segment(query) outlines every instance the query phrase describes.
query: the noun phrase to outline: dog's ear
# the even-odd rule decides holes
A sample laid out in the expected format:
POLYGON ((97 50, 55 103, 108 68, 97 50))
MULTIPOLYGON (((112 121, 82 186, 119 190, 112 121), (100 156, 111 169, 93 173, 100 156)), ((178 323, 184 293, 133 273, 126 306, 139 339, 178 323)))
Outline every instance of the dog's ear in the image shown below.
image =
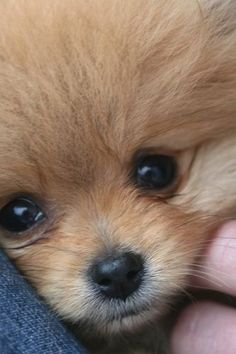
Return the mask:
POLYGON ((221 29, 221 34, 225 33, 227 34, 233 31, 235 31, 236 27, 236 1, 234 0, 197 0, 201 9, 202 13, 208 17, 209 16, 213 16, 214 20, 218 18, 218 24, 221 29))
POLYGON ((198 1, 199 5, 209 9, 211 11, 218 10, 222 11, 223 7, 227 12, 227 8, 228 9, 236 8, 235 0, 195 0, 198 1))
POLYGON ((234 217, 236 211, 235 200, 236 186, 235 182, 236 178, 236 168, 235 170, 236 157, 235 132, 231 136, 229 135, 222 139, 207 142, 201 145, 198 150, 191 168, 191 173, 187 182, 181 191, 181 192, 172 202, 176 203, 190 211, 198 211, 213 215, 221 215, 221 217, 234 217))

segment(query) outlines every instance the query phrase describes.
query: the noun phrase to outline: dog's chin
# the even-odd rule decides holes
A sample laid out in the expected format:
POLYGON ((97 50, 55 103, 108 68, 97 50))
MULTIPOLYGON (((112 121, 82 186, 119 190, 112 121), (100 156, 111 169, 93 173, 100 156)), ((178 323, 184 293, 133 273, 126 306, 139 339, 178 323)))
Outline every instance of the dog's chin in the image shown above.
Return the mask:
POLYGON ((173 292, 171 293, 167 291, 160 293, 160 289, 150 285, 148 287, 144 284, 138 291, 125 299, 113 298, 110 299, 103 295, 93 291, 89 292, 87 297, 84 296, 85 301, 80 303, 80 306, 78 310, 74 307, 74 311, 63 316, 66 321, 80 336, 81 333, 83 337, 99 337, 104 338, 117 337, 125 335, 132 335, 158 322, 169 312, 170 306, 177 299, 173 292))
POLYGON ((160 326, 158 326, 159 320, 162 318, 163 312, 152 306, 144 308, 137 308, 131 310, 117 312, 114 316, 113 314, 106 319, 103 317, 102 321, 99 321, 99 313, 96 321, 92 320, 88 317, 84 318, 73 324, 69 324, 69 327, 72 332, 89 351, 96 353, 112 353, 110 352, 119 353, 134 353, 130 350, 130 346, 142 345, 147 341, 146 345, 151 345, 151 342, 157 343, 157 338, 148 340, 147 337, 151 338, 150 334, 160 326), (142 337, 145 332, 147 336, 142 337), (109 347, 108 351, 103 349, 109 347), (116 351, 118 347, 120 350, 116 351))
POLYGON ((160 311, 157 307, 153 306, 138 306, 135 308, 126 308, 116 309, 116 313, 112 313, 112 312, 105 317, 101 316, 97 312, 97 319, 95 320, 88 316, 81 319, 72 325, 73 331, 80 333, 84 336, 105 337, 109 336, 110 337, 122 335, 132 335, 132 333, 135 333, 143 328, 148 327, 150 323, 158 321, 165 311, 160 311))
POLYGON ((138 328, 142 327, 152 319, 153 319, 153 315, 150 310, 146 310, 144 311, 138 311, 136 312, 132 311, 128 312, 125 314, 116 315, 113 319, 108 319, 106 323, 103 324, 99 323, 95 325, 97 333, 103 334, 116 335, 116 334, 129 333, 135 332, 138 328))

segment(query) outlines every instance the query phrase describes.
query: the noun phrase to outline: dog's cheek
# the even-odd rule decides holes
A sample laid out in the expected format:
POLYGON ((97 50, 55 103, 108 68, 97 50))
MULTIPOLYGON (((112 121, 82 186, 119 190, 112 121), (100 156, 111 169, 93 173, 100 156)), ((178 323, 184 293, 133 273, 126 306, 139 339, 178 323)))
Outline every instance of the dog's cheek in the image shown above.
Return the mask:
POLYGON ((43 240, 31 246, 18 250, 7 250, 9 256, 20 270, 21 273, 27 278, 37 291, 46 301, 50 305, 61 315, 65 317, 72 317, 76 310, 76 316, 81 311, 80 307, 83 303, 83 298, 88 292, 86 276, 88 261, 86 256, 87 252, 85 243, 81 248, 66 235, 48 235, 48 240, 43 240))

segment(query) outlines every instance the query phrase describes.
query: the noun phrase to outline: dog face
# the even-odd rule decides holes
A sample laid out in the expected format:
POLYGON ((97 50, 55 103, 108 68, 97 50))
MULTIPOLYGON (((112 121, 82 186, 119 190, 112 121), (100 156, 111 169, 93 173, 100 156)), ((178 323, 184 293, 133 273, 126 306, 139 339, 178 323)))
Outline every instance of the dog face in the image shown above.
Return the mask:
POLYGON ((49 5, 39 0, 33 2, 17 0, 1 4, 0 75, 0 204, 1 244, 46 300, 60 315, 74 323, 83 322, 94 327, 100 333, 134 330, 163 313, 174 295, 182 290, 202 249, 206 244, 212 231, 235 210, 236 103, 235 97, 236 79, 236 35, 227 9, 232 4, 199 9, 198 2, 181 0, 137 1, 117 1, 112 4, 107 1, 51 1, 49 5))

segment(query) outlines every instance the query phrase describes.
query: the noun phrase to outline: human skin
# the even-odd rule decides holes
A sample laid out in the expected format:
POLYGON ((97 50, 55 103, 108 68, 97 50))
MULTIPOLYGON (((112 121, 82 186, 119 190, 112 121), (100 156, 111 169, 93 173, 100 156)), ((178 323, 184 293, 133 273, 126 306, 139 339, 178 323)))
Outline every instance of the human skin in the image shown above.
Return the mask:
MULTIPOLYGON (((174 354, 207 354, 211 353, 218 354, 236 354, 236 309, 211 302, 199 302, 199 303, 188 306, 179 317, 172 336, 172 348, 174 354)), ((220 291, 236 297, 236 221, 231 221, 224 225, 218 232, 214 240, 204 256, 202 265, 204 273, 204 277, 193 280, 195 285, 220 291)))

